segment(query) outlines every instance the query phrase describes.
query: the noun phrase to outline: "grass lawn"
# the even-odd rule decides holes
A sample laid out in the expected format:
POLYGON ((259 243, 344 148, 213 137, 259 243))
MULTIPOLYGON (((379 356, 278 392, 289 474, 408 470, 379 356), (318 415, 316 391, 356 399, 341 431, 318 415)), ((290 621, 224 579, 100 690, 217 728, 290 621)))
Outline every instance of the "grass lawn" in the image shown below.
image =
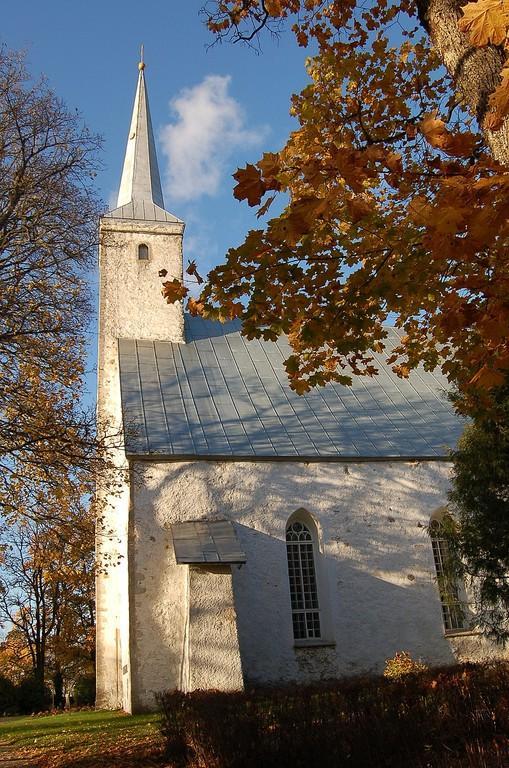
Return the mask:
POLYGON ((31 765, 36 765, 42 768, 63 768, 71 765, 75 768, 97 766, 101 768, 108 766, 141 766, 161 765, 161 740, 158 727, 159 715, 149 714, 130 716, 120 712, 81 711, 51 715, 0 718, 0 744, 9 744, 12 755, 29 759, 31 765))

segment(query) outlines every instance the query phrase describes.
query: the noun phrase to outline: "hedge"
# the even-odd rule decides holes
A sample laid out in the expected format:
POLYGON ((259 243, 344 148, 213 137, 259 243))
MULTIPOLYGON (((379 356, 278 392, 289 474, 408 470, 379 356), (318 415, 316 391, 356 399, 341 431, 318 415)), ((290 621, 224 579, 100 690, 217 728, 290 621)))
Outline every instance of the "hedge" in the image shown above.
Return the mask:
POLYGON ((487 665, 466 664, 445 669, 424 671, 396 680, 382 678, 352 678, 318 685, 262 688, 236 693, 196 691, 192 693, 168 692, 159 698, 163 713, 162 731, 166 745, 166 757, 175 768, 334 768, 345 765, 354 768, 461 768, 506 768, 509 764, 509 664, 499 663, 487 665))

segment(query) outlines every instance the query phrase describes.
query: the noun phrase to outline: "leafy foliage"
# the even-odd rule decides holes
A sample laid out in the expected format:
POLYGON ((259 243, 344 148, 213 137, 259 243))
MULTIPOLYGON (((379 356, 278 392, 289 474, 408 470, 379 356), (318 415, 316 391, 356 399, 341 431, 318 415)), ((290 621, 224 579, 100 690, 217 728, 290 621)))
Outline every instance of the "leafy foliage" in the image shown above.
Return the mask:
POLYGON ((427 666, 422 662, 414 660, 409 653, 404 651, 396 653, 393 658, 387 659, 383 674, 385 678, 398 680, 409 674, 417 674, 427 670, 427 666))
POLYGON ((95 631, 94 582, 94 533, 93 510, 88 504, 79 510, 67 507, 67 522, 63 522, 65 503, 63 498, 60 504, 58 525, 29 522, 10 527, 4 535, 5 556, 0 579, 0 617, 13 626, 0 647, 0 671, 15 681, 30 675, 51 685, 55 694, 55 706, 62 706, 64 691, 71 692, 75 678, 93 671, 95 631))
POLYGON ((509 611, 509 550, 508 546, 509 534, 509 385, 497 389, 497 418, 478 409, 472 424, 467 426, 454 455, 453 488, 450 495, 455 521, 454 529, 449 531, 448 538, 450 545, 456 552, 460 573, 468 577, 473 597, 477 623, 492 636, 505 642, 509 637, 508 615, 509 611))
POLYGON ((404 333, 401 344, 388 360, 400 377, 422 362, 429 370, 438 364, 462 392, 461 406, 467 411, 480 396, 489 405, 492 390, 503 382, 509 367, 508 158, 509 69, 506 63, 509 18, 506 0, 479 0, 467 4, 461 13, 453 0, 422 0, 416 4, 403 0, 365 4, 357 0, 224 0, 207 3, 204 11, 209 29, 219 38, 255 44, 263 28, 277 34, 281 24, 289 20, 299 46, 317 45, 319 53, 306 63, 311 83, 292 99, 291 111, 299 123, 283 148, 234 173, 236 198, 258 208, 258 217, 265 217, 276 198, 286 203, 281 213, 248 234, 243 244, 230 250, 223 265, 213 270, 199 300, 191 302, 190 311, 214 318, 241 317, 245 335, 270 339, 286 333, 294 352, 285 363, 292 388, 300 393, 331 380, 347 383, 353 375, 377 373, 369 350, 382 351, 386 334, 384 323, 394 316, 404 333), (454 77, 460 78, 467 62, 473 62, 469 74, 470 92, 463 79, 456 92, 454 77), (449 78, 440 63, 450 67, 449 78), (428 33, 438 46, 434 51, 428 33))
POLYGON ((0 713, 1 715, 14 713, 16 707, 16 692, 14 684, 6 677, 0 674, 0 713))
POLYGON ((26 714, 43 712, 49 708, 51 701, 51 695, 49 690, 44 681, 35 675, 30 675, 22 679, 16 688, 17 709, 22 713, 26 714))
POLYGON ((78 676, 74 686, 74 703, 78 706, 88 705, 92 706, 95 704, 96 686, 96 679, 95 674, 89 673, 90 674, 78 676))

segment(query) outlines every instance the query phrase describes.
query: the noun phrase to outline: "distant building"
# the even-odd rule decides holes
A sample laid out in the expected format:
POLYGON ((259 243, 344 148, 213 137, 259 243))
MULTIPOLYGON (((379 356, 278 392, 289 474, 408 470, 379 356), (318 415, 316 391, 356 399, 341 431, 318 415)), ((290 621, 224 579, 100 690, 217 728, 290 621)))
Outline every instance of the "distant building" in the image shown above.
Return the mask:
MULTIPOLYGON (((184 223, 164 208, 143 70, 141 64, 117 207, 101 219, 98 417, 126 427, 125 449, 115 454, 119 465, 128 467, 130 479, 119 496, 111 496, 97 533, 99 560, 112 563, 97 578, 97 706, 132 711, 155 707, 154 693, 170 688, 238 690, 247 684, 314 680, 381 670, 385 660, 403 649, 433 665, 487 656, 495 652, 470 626, 463 588, 447 575, 447 548, 439 532, 450 476, 449 448, 454 446, 463 426, 443 396, 444 381, 440 375, 415 370, 408 380, 399 380, 376 354, 380 376, 356 379, 351 388, 333 384, 300 397, 290 390, 282 363, 289 350, 284 339, 274 343, 245 340, 235 323, 223 325, 184 316, 181 304, 167 306, 161 295, 160 269, 181 280, 184 223), (433 519, 433 541, 428 534, 433 519)), ((398 343, 398 331, 390 328, 388 346, 398 343)))

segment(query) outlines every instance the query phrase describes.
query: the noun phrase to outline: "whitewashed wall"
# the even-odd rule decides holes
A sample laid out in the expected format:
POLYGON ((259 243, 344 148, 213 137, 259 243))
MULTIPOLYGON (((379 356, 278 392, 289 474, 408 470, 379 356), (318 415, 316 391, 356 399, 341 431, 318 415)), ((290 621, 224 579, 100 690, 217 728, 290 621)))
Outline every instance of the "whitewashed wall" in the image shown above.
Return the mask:
MULTIPOLYGON (((445 638, 434 574, 432 552, 426 528, 432 513, 445 502, 450 466, 445 462, 307 463, 288 462, 197 462, 135 464, 132 582, 134 590, 131 611, 133 687, 137 707, 152 706, 154 691, 179 687, 185 646, 183 634, 186 618, 186 566, 175 564, 170 528, 174 521, 228 518, 238 523, 237 532, 248 557, 245 565, 233 568, 234 594, 242 668, 245 682, 311 680, 353 673, 382 671, 385 660, 403 649, 431 664, 449 664, 459 657, 477 658, 494 653, 478 636, 445 638), (332 647, 295 648, 292 633, 284 528, 290 514, 300 507, 306 508, 320 526, 321 558, 330 598, 332 647)), ((216 657, 221 669, 210 669, 206 681, 211 687, 228 673, 228 654, 219 649, 216 657)), ((207 636, 206 621, 201 626, 207 636)))
MULTIPOLYGON (((181 302, 169 307, 161 295, 161 279, 157 273, 163 268, 168 271, 168 278, 182 278, 182 244, 183 224, 127 221, 104 217, 100 222, 99 285, 99 337, 97 411, 99 423, 110 432, 120 431, 122 422, 118 359, 118 338, 147 338, 183 342, 183 314, 181 302), (139 261, 138 246, 141 242, 149 246, 149 259, 139 261)), ((96 634, 97 680, 96 705, 100 708, 115 709, 121 707, 129 711, 131 707, 130 688, 129 617, 129 557, 128 546, 130 491, 127 481, 116 495, 102 489, 106 502, 100 512, 101 519, 97 529, 96 546, 99 569, 96 581, 97 630, 96 634)), ((124 451, 120 448, 111 451, 111 457, 119 468, 128 468, 124 451)))

